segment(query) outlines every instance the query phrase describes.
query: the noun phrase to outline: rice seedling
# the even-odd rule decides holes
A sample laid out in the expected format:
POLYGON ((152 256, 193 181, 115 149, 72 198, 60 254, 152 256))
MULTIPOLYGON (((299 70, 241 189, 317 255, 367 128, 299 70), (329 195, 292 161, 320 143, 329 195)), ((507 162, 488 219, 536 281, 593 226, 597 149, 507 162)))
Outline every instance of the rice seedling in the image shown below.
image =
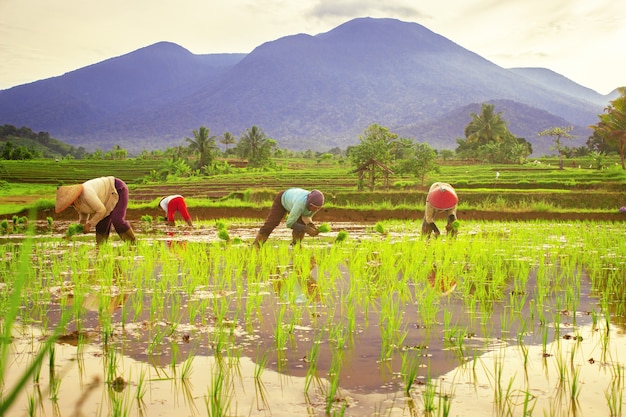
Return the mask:
POLYGON ((84 225, 82 224, 78 224, 74 223, 76 224, 70 224, 67 229, 66 233, 66 237, 71 237, 84 232, 84 225))
POLYGON ((317 228, 319 233, 326 233, 331 232, 332 229, 328 223, 321 223, 317 228))
POLYGON ((212 369, 210 385, 207 388, 207 393, 205 400, 206 409, 209 417, 224 417, 229 415, 230 403, 232 396, 232 388, 228 382, 222 366, 217 360, 212 369))
POLYGON ((404 392, 406 395, 410 395, 410 391, 413 386, 418 375, 419 368, 421 363, 420 359, 421 355, 421 348, 416 352, 412 352, 406 351, 402 353, 402 368, 401 373, 403 377, 404 383, 404 392))
POLYGON ((258 410, 264 409, 271 410, 270 406, 268 393, 264 383, 261 377, 263 372, 267 366, 268 357, 267 352, 264 352, 260 358, 257 361, 254 372, 254 382, 257 406, 258 410))
POLYGON ((436 393, 437 393, 435 384, 429 376, 425 381, 424 387, 422 391, 422 395, 423 407, 425 415, 431 415, 436 409, 436 393))
POLYGON ((9 223, 7 219, 4 219, 0 221, 0 232, 3 234, 8 234, 9 232, 9 223))

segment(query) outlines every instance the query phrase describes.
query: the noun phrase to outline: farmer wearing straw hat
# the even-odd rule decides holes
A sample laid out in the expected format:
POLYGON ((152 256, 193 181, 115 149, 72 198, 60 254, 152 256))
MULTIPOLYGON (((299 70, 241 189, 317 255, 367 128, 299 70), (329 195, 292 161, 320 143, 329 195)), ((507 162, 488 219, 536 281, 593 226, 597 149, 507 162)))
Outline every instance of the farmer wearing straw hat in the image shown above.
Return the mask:
POLYGON ((168 224, 173 227, 175 223, 174 217, 176 212, 178 211, 186 222, 187 222, 188 226, 193 227, 193 224, 184 199, 181 195, 170 195, 161 199, 159 203, 159 207, 166 213, 168 224))
POLYGON ((432 232, 437 237, 441 234, 434 221, 436 215, 442 213, 447 216, 447 220, 446 230, 452 237, 456 236, 458 229, 458 222, 456 216, 456 209, 458 201, 457 195, 453 187, 449 184, 441 182, 434 182, 430 188, 427 196, 424 220, 422 226, 422 235, 429 237, 432 232))
POLYGON ((128 202, 128 189, 125 183, 121 180, 112 176, 108 176, 89 180, 81 184, 57 187, 55 212, 59 213, 72 205, 79 215, 79 222, 84 225, 84 233, 88 233, 95 225, 96 241, 98 245, 108 240, 112 224, 122 240, 132 242, 136 240, 134 233, 130 225, 125 219, 128 202))
POLYGON ((312 217, 324 205, 324 196, 321 191, 317 190, 308 191, 300 188, 291 188, 277 194, 274 200, 268 216, 256 236, 253 245, 258 247, 265 242, 271 233, 287 213, 286 226, 292 230, 292 245, 300 243, 304 237, 305 233, 311 236, 317 236, 319 232, 312 222, 312 217))

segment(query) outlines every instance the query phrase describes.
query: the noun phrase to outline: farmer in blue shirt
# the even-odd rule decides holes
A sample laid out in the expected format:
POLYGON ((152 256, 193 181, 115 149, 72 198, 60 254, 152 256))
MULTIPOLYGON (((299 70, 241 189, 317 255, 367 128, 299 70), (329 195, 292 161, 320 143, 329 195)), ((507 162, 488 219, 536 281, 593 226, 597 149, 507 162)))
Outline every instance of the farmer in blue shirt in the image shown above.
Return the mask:
POLYGON ((286 226, 292 230, 292 244, 297 244, 301 242, 304 237, 305 233, 311 236, 317 236, 319 232, 312 222, 312 216, 324 205, 324 195, 318 190, 309 191, 299 188, 291 188, 277 194, 274 200, 268 216, 259 231, 253 243, 254 246, 258 247, 265 242, 271 233, 278 225, 282 220, 285 214, 289 213, 286 220, 286 226))

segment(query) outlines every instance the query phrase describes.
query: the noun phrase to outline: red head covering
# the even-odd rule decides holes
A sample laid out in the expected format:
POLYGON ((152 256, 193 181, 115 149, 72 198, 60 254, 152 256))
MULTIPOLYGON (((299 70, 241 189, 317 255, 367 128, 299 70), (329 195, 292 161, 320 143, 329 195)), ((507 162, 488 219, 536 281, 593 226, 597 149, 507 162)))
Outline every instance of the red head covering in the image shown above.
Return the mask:
POLYGON ((446 184, 440 184, 430 190, 428 195, 427 200, 431 205, 437 209, 441 210, 445 210, 453 208, 458 202, 458 198, 455 191, 450 185, 446 184))

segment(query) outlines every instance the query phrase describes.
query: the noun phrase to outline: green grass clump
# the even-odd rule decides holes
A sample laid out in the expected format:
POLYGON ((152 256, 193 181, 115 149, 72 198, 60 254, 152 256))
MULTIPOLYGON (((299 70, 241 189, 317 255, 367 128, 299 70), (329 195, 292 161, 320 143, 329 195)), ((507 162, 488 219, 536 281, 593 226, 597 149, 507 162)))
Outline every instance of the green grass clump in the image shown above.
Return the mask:
POLYGON ((460 227, 460 221, 458 220, 456 220, 452 222, 452 226, 451 224, 453 230, 458 231, 458 230, 460 227))
POLYGON ((323 233, 327 233, 331 231, 331 228, 329 224, 327 223, 323 223, 317 228, 318 232, 323 233))
POLYGON ((382 234, 386 233, 384 226, 381 222, 377 222, 375 226, 375 231, 378 233, 382 234))

